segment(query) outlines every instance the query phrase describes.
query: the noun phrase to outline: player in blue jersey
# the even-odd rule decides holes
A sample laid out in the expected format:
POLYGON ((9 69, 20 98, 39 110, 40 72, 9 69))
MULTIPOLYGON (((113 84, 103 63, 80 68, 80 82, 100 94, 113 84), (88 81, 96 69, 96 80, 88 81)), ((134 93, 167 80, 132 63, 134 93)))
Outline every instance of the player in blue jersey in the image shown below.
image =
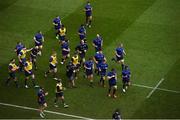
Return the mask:
POLYGON ((96 53, 97 52, 101 50, 102 50, 103 43, 103 39, 102 38, 98 33, 97 36, 93 41, 93 45, 95 48, 96 53))
POLYGON ((17 42, 17 44, 14 50, 17 54, 18 55, 20 51, 24 48, 24 46, 21 42, 17 42))
POLYGON ((71 61, 67 64, 66 69, 67 67, 66 72, 66 76, 68 77, 69 83, 69 87, 72 88, 76 88, 75 83, 75 71, 76 73, 75 69, 76 71, 76 66, 73 66, 75 65, 71 62, 73 61, 71 61))
POLYGON ((105 87, 105 80, 106 76, 107 72, 106 74, 108 67, 108 65, 104 59, 102 63, 100 63, 99 68, 101 78, 100 79, 100 85, 104 87, 105 87))
POLYGON ((109 88, 108 93, 108 97, 112 97, 111 96, 114 98, 118 97, 116 96, 117 84, 117 75, 115 69, 113 69, 107 74, 107 78, 109 82, 109 88), (112 90, 112 95, 111 93, 112 90))
POLYGON ((94 63, 92 58, 88 58, 90 59, 84 63, 85 72, 88 80, 90 81, 90 86, 93 87, 93 75, 94 63))
POLYGON ((41 56, 41 52, 43 47, 44 37, 41 31, 39 31, 35 34, 34 38, 35 46, 37 46, 39 51, 38 54, 39 55, 41 56))
POLYGON ((112 119, 115 120, 121 120, 121 115, 119 109, 116 109, 112 116, 112 119))
POLYGON ((83 41, 85 40, 81 40, 80 44, 77 46, 75 47, 77 48, 75 48, 78 53, 79 53, 80 59, 80 65, 85 62, 85 56, 88 49, 88 45, 83 41))
POLYGON ((39 50, 37 46, 36 46, 31 50, 30 57, 35 68, 36 71, 37 69, 36 61, 39 50))
POLYGON ((68 42, 64 41, 63 40, 61 45, 62 53, 62 59, 61 64, 65 64, 63 63, 67 60, 66 59, 70 57, 70 50, 68 42))
POLYGON ((123 88, 123 92, 127 92, 125 91, 127 90, 129 85, 130 85, 130 81, 131 73, 129 67, 125 65, 124 69, 122 71, 122 76, 123 88))
POLYGON ((92 7, 89 1, 88 1, 84 9, 86 17, 86 25, 90 28, 91 27, 92 19, 92 7))
POLYGON ((82 24, 79 29, 78 32, 78 33, 80 40, 84 40, 86 43, 86 30, 84 25, 82 24))
POLYGON ((45 118, 44 110, 47 106, 46 99, 45 101, 45 96, 49 95, 48 94, 48 92, 46 92, 45 93, 44 88, 40 87, 37 94, 39 107, 40 116, 41 118, 45 118))
POLYGON ((106 61, 106 59, 104 55, 101 50, 100 51, 96 53, 93 59, 96 64, 95 74, 96 72, 99 76, 99 68, 100 64, 104 61, 106 61))
POLYGON ((116 58, 112 58, 112 60, 117 62, 118 63, 122 65, 122 70, 124 67, 124 55, 126 55, 126 53, 123 47, 123 46, 122 42, 116 49, 115 52, 116 58))
POLYGON ((61 24, 62 26, 61 20, 59 16, 55 17, 57 18, 54 18, 53 22, 54 28, 56 32, 56 36, 58 33, 59 28, 60 30, 61 24))

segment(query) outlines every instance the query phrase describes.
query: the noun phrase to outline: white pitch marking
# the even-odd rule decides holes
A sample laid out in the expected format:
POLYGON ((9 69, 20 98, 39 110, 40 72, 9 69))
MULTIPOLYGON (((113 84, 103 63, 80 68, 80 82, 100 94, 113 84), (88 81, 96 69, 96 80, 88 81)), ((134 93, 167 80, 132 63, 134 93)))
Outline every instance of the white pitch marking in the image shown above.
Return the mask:
POLYGON ((164 80, 164 78, 162 78, 152 90, 146 97, 147 98, 149 98, 155 91, 158 87, 164 80))
MULTIPOLYGON (((179 93, 180 93, 180 91, 178 91, 167 89, 161 88, 157 88, 157 90, 168 92, 179 93)), ((153 87, 139 84, 131 84, 134 86, 144 88, 153 89, 153 87)))
MULTIPOLYGON (((93 119, 80 116, 79 116, 68 114, 57 112, 46 110, 44 112, 52 114, 60 115, 65 116, 76 118, 81 119, 89 120, 93 120, 93 119)), ((12 107, 24 109, 29 110, 38 111, 38 109, 24 106, 14 105, 15 104, 1 103, 0 101, 0 105, 12 107)))

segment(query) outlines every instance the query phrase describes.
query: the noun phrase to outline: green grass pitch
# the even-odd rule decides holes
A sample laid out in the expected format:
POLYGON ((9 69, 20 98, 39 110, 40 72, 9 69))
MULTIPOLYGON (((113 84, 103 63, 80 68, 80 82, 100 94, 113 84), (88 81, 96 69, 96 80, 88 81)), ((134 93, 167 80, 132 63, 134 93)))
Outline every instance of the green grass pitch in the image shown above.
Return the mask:
MULTIPOLYGON (((77 30, 80 24, 84 22, 84 15, 83 8, 86 2, 85 0, 1 0, 0 3, 0 81, 0 103, 6 103, 37 108, 36 93, 34 89, 16 88, 12 84, 7 88, 3 82, 7 79, 8 73, 7 67, 10 59, 17 56, 13 51, 17 41, 22 41, 27 47, 31 47, 35 44, 32 39, 34 34, 37 30, 41 30, 44 34, 45 40, 42 56, 38 58, 38 69, 35 73, 36 79, 39 84, 45 87, 49 94, 46 98, 48 105, 47 110, 76 115, 95 119, 102 118, 111 118, 112 112, 117 108, 121 109, 122 118, 180 118, 180 94, 178 93, 156 89, 148 99, 147 96, 163 77, 164 81, 157 87, 168 90, 180 91, 180 21, 179 17, 180 13, 180 0, 90 0, 93 7, 93 19, 92 28, 87 30, 87 39, 90 47, 88 51, 88 56, 94 55, 94 50, 91 44, 92 40, 98 32, 101 34, 104 40, 103 51, 108 61, 109 67, 109 71, 113 66, 118 72, 118 86, 117 99, 114 99, 106 97, 107 92, 107 88, 102 88, 97 85, 100 78, 96 76, 94 79, 96 85, 95 88, 89 88, 87 80, 83 78, 83 72, 81 71, 76 82, 78 89, 67 89, 65 92, 65 98, 69 106, 68 110, 62 107, 56 109, 53 105, 55 84, 52 77, 44 78, 43 74, 48 68, 48 60, 53 47, 58 53, 59 61, 61 57, 60 50, 57 39, 55 39, 52 21, 56 15, 60 15, 68 31, 67 35, 70 40, 70 45, 72 52, 79 41, 77 34, 77 30), (124 61, 129 64, 132 72, 132 83, 135 84, 148 86, 152 88, 139 87, 132 85, 126 94, 121 93, 122 84, 120 75, 121 71, 121 67, 111 61, 116 45, 121 42, 124 44, 127 55, 124 61)), ((0 105, 0 118, 39 118, 38 112, 5 106, 0 105)), ((62 78, 65 86, 67 86, 67 79, 65 75, 65 66, 58 64, 58 76, 62 78)), ((47 114, 47 118, 72 118, 70 117, 52 114, 47 114)), ((18 73, 18 80, 22 86, 24 83, 24 73, 18 73)))

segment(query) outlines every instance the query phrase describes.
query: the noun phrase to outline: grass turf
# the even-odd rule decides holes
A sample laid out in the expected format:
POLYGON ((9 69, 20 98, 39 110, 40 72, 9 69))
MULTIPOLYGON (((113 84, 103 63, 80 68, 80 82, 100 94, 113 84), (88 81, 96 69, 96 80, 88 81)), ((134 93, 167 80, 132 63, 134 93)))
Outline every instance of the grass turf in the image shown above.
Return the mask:
MULTIPOLYGON (((119 66, 109 60, 113 57, 113 51, 118 43, 123 42, 127 53, 125 60, 130 66, 132 73, 132 82, 135 83, 151 86, 155 86, 161 78, 166 78, 160 86, 162 88, 170 89, 180 91, 178 83, 179 76, 178 76, 180 64, 179 58, 180 48, 179 36, 180 28, 178 19, 180 2, 177 0, 150 0, 146 1, 142 0, 114 0, 109 3, 109 1, 105 0, 92 1, 93 9, 93 25, 91 29, 88 29, 88 43, 90 47, 88 52, 88 56, 94 55, 94 50, 90 43, 97 33, 99 33, 103 36, 104 42, 103 51, 108 60, 109 70, 113 67, 118 70, 118 98, 115 100, 106 97, 107 89, 101 88, 97 86, 93 89, 88 87, 88 81, 83 78, 82 74, 79 74, 79 78, 77 82, 78 89, 67 89, 65 92, 65 97, 67 102, 71 107, 67 109, 59 108, 54 108, 53 104, 55 83, 52 79, 52 77, 44 78, 43 74, 48 68, 48 60, 52 47, 58 51, 58 57, 60 61, 60 49, 55 38, 52 24, 51 22, 55 15, 59 15, 63 18, 62 20, 68 30, 68 37, 70 40, 70 44, 72 51, 79 41, 78 36, 76 35, 79 25, 84 22, 84 14, 82 10, 84 5, 85 1, 81 0, 62 0, 58 1, 38 0, 25 1, 21 0, 9 0, 0 2, 0 16, 3 16, 0 21, 0 72, 1 78, 0 95, 1 97, 0 102, 3 102, 33 107, 37 107, 36 98, 36 93, 34 89, 29 89, 27 90, 23 88, 17 89, 12 86, 8 87, 4 87, 4 82, 8 75, 7 72, 7 67, 8 61, 16 54, 12 52, 17 41, 22 41, 25 45, 29 47, 33 46, 32 38, 35 32, 40 29, 45 35, 45 40, 43 52, 43 56, 38 58, 38 71, 35 71, 36 79, 40 85, 44 86, 49 93, 47 100, 49 106, 48 110, 58 111, 64 113, 78 115, 93 118, 111 118, 111 115, 115 108, 120 108, 122 113, 123 118, 180 118, 179 112, 180 112, 179 106, 180 96, 179 94, 160 91, 155 91, 149 99, 145 98, 152 89, 140 88, 131 86, 127 94, 122 94, 120 91, 122 85, 120 75, 121 70, 119 66)), ((0 111, 1 118, 38 118, 38 114, 31 111, 27 111, 6 107, 1 107, 3 110, 0 111)), ((58 75, 63 78, 64 85, 67 86, 67 79, 65 76, 64 65, 58 65, 58 75)), ((24 73, 18 73, 18 79, 23 86, 24 73)), ((67 118, 63 116, 55 116, 48 113, 47 118, 67 118)), ((96 85, 100 78, 96 76, 94 80, 96 85)))

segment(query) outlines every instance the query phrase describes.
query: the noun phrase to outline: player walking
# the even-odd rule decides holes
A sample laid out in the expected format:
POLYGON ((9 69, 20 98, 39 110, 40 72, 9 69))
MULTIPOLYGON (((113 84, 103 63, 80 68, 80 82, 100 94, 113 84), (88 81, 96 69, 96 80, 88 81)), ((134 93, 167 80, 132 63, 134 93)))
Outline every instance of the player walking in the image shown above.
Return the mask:
POLYGON ((107 78, 109 82, 109 88, 108 93, 108 97, 112 97, 111 96, 114 98, 118 97, 116 96, 117 84, 117 75, 115 71, 115 69, 113 69, 107 74, 107 78), (112 90, 112 95, 111 93, 112 90))
POLYGON ((123 89, 122 88, 123 92, 127 92, 125 91, 127 90, 129 85, 130 85, 130 81, 131 73, 129 67, 125 65, 124 69, 122 71, 122 75, 123 89))
POLYGON ((56 88, 55 91, 56 97, 54 101, 54 106, 57 107, 58 107, 57 102, 59 99, 61 100, 65 108, 69 107, 68 106, 65 102, 64 98, 64 94, 63 90, 65 90, 65 88, 64 88, 60 79, 58 79, 56 84, 56 88))
POLYGON ((94 63, 92 58, 88 58, 90 59, 84 63, 85 72, 88 80, 90 81, 90 87, 93 87, 93 75, 94 63))

